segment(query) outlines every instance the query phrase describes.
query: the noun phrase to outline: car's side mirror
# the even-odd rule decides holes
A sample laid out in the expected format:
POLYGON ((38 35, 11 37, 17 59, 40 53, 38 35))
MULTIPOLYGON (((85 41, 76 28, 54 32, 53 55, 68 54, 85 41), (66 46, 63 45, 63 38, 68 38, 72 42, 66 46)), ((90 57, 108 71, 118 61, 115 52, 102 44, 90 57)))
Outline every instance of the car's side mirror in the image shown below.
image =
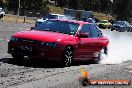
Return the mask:
POLYGON ((79 38, 87 38, 88 37, 88 33, 79 32, 78 35, 79 38))
POLYGON ((32 30, 36 27, 31 27, 31 31, 32 30))

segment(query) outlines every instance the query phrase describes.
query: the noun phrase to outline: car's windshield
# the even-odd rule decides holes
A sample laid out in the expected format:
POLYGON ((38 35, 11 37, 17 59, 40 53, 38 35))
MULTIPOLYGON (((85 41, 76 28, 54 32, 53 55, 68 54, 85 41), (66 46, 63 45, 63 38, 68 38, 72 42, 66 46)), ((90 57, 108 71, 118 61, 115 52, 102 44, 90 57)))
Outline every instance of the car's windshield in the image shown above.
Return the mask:
POLYGON ((62 21, 52 20, 48 20, 43 23, 34 28, 34 30, 45 31, 49 31, 61 33, 65 34, 74 35, 76 32, 79 26, 79 24, 75 23, 62 21))
POLYGON ((67 19, 66 16, 59 16, 59 19, 65 19, 63 20, 67 19))
POLYGON ((117 21, 113 24, 124 25, 126 23, 123 21, 117 21))
POLYGON ((108 21, 107 20, 103 20, 103 21, 100 22, 102 23, 108 23, 108 21))
POLYGON ((74 18, 70 16, 66 16, 66 19, 70 20, 74 20, 74 18))
POLYGON ((44 20, 49 19, 56 19, 57 17, 57 15, 53 15, 49 14, 47 15, 43 18, 44 20))
POLYGON ((0 11, 2 11, 2 8, 0 6, 0 11))

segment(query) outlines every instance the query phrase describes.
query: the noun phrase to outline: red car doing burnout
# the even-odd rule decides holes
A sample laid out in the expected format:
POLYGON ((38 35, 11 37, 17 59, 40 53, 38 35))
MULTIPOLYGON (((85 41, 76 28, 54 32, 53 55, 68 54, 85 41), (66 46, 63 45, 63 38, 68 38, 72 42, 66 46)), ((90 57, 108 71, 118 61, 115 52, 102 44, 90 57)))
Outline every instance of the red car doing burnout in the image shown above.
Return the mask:
POLYGON ((97 27, 93 24, 86 22, 71 20, 48 20, 43 23, 34 28, 35 29, 19 32, 18 32, 12 35, 8 44, 8 53, 12 55, 13 57, 13 59, 18 60, 24 58, 24 56, 26 56, 34 58, 41 58, 50 60, 55 61, 59 61, 65 66, 70 66, 73 61, 93 61, 98 62, 100 59, 100 52, 103 50, 106 55, 107 53, 107 48, 109 41, 107 37, 103 35, 102 34, 98 27, 97 27))

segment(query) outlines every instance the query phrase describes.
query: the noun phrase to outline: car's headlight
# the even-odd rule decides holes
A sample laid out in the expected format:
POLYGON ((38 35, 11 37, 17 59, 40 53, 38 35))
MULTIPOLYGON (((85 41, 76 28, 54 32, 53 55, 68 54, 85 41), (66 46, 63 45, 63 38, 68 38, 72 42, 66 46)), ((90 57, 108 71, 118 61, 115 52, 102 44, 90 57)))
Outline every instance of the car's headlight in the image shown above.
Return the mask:
POLYGON ((42 41, 41 46, 46 46, 56 48, 59 44, 55 42, 43 42, 42 41))
POLYGON ((14 42, 18 41, 18 38, 14 37, 12 37, 11 36, 10 41, 14 42))

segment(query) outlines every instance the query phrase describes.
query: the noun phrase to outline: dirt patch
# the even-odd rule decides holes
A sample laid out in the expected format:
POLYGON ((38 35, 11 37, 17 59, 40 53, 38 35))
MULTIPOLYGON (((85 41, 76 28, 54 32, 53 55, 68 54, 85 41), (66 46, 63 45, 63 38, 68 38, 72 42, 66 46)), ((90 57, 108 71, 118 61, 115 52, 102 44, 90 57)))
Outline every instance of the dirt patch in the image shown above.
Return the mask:
POLYGON ((15 22, 28 23, 35 23, 35 19, 33 18, 24 17, 20 17, 12 15, 8 16, 10 15, 7 15, 3 17, 2 20, 5 21, 11 21, 15 22))
POLYGON ((100 20, 104 20, 113 19, 115 18, 113 17, 112 16, 108 14, 106 16, 106 14, 94 12, 94 17, 100 20))
POLYGON ((49 5, 46 6, 50 9, 51 13, 63 14, 64 13, 64 9, 62 8, 49 5))

